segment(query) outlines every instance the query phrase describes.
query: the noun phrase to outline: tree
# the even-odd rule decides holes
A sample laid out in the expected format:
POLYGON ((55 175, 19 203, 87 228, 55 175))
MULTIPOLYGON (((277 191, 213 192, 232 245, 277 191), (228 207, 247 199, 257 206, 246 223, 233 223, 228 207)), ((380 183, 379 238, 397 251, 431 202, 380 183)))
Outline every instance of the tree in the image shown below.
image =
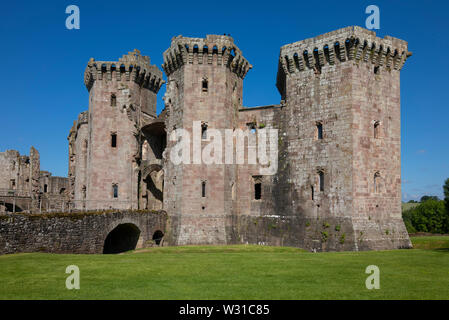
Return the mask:
POLYGON ((444 186, 443 184, 444 199, 446 211, 449 216, 449 178, 447 179, 446 180, 444 186))
POLYGON ((420 232, 441 233, 445 233, 449 231, 449 221, 448 216, 445 209, 444 201, 439 201, 432 199, 428 199, 430 200, 425 201, 416 207, 406 210, 403 214, 403 218, 409 232, 414 232, 412 231, 420 232))
POLYGON ((422 203, 429 200, 434 200, 438 201, 440 199, 436 196, 431 196, 425 195, 421 197, 420 202, 422 203))

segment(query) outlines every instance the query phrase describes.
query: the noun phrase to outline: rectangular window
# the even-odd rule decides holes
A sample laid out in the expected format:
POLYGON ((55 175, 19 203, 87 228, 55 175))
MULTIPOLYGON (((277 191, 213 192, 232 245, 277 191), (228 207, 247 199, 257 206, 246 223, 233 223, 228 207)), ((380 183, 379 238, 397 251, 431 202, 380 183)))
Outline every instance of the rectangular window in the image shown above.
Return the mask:
POLYGON ((253 186, 255 186, 255 200, 260 200, 261 198, 261 194, 262 188, 261 183, 257 183, 253 186))
POLYGON ((116 148, 117 146, 117 134, 113 133, 112 135, 111 133, 111 147, 116 148))
POLYGON ((204 180, 202 183, 202 197, 206 197, 206 183, 204 180))
POLYGON ((207 139, 207 126, 206 124, 202 124, 201 127, 201 135, 202 139, 207 139))
POLYGON ((118 186, 119 185, 115 184, 113 186, 113 198, 118 198, 118 186))
POLYGON ((316 139, 320 140, 323 139, 323 126, 321 122, 318 122, 316 125, 316 139))
POLYGON ((10 189, 15 189, 16 184, 15 183, 15 179, 11 179, 10 182, 10 189))

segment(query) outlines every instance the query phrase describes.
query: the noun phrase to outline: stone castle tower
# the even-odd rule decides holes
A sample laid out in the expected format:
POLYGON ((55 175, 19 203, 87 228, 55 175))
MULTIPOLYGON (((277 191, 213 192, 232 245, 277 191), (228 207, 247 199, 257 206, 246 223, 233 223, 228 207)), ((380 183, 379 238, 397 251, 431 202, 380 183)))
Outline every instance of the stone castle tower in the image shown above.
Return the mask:
POLYGON ((156 118, 156 104, 157 94, 163 82, 162 73, 156 66, 150 64, 149 57, 142 56, 138 50, 134 50, 115 62, 90 60, 85 72, 85 85, 89 92, 89 109, 80 115, 69 136, 70 146, 69 180, 71 177, 75 208, 95 209, 110 208, 138 208, 138 200, 139 172, 141 156, 140 133, 141 123, 156 118))
POLYGON ((156 117, 156 95, 163 81, 161 71, 136 51, 115 62, 90 61, 86 70, 85 82, 90 94, 89 111, 80 115, 69 136, 70 156, 69 176, 72 180, 74 202, 78 208, 121 208, 164 209, 170 217, 169 227, 166 231, 166 243, 177 245, 249 243, 296 246, 314 250, 360 250, 410 247, 410 241, 401 217, 400 132, 400 71, 410 54, 406 42, 392 37, 378 38, 374 32, 358 27, 349 27, 281 47, 276 85, 281 95, 281 104, 249 108, 242 106, 243 78, 252 67, 230 37, 211 35, 201 38, 174 37, 169 48, 163 54, 167 85, 164 111, 156 117), (274 174, 261 173, 262 164, 249 164, 247 152, 243 164, 224 162, 224 152, 220 163, 196 162, 195 154, 203 154, 207 144, 219 135, 225 137, 225 130, 245 131, 248 150, 254 147, 250 141, 260 141, 259 133, 270 130, 277 133, 268 138, 275 140, 278 151, 275 161, 277 170, 274 174), (184 129, 192 139, 188 153, 189 163, 174 164, 172 156, 176 146, 178 129, 184 129))
MULTIPOLYGON (((225 129, 238 127, 238 111, 241 105, 242 97, 243 79, 251 66, 234 43, 232 38, 227 36, 209 35, 205 38, 188 38, 180 36, 173 38, 170 48, 164 52, 164 67, 167 77, 167 89, 165 100, 169 114, 166 120, 167 136, 170 136, 175 128, 183 128, 189 132, 192 140, 205 142, 218 137, 213 137, 210 128, 220 131, 223 138, 225 129)), ((172 161, 167 161, 167 182, 165 193, 172 195, 164 201, 165 208, 176 220, 177 224, 174 230, 178 244, 201 243, 226 243, 226 218, 235 210, 235 201, 231 196, 232 187, 237 181, 237 168, 236 164, 195 163, 194 155, 201 154, 204 146, 196 145, 192 142, 191 164, 173 165, 172 161)), ((174 142, 168 145, 169 151, 174 142)))

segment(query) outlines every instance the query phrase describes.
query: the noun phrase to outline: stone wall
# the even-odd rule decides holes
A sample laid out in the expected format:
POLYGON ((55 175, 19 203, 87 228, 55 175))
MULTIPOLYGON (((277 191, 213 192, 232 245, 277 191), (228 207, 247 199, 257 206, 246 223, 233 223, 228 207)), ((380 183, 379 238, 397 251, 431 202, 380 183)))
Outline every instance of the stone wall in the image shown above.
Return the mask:
POLYGON ((144 212, 130 211, 116 211, 112 212, 59 213, 34 215, 18 214, 0 215, 0 254, 27 252, 76 253, 102 253, 106 238, 111 231, 121 224, 128 224, 135 225, 140 231, 137 248, 147 247, 153 245, 152 238, 157 229, 165 233, 167 222, 167 215, 162 211, 148 211, 144 212))

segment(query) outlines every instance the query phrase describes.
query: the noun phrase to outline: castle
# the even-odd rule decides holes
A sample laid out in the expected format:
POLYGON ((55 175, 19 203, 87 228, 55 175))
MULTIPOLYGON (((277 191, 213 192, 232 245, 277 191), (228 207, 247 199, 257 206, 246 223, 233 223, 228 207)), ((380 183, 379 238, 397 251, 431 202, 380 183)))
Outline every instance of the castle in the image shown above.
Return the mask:
POLYGON ((70 210, 115 209, 141 209, 164 210, 170 219, 166 233, 167 243, 174 245, 252 243, 295 246, 315 250, 357 250, 407 248, 411 246, 401 215, 400 106, 400 71, 410 54, 405 41, 388 36, 379 39, 374 32, 356 26, 341 29, 280 47, 276 84, 281 96, 280 104, 248 108, 242 106, 243 80, 252 66, 230 36, 208 35, 204 38, 174 37, 169 48, 163 54, 164 62, 162 67, 167 79, 164 110, 157 116, 156 109, 157 94, 164 82, 161 71, 136 49, 116 61, 98 61, 91 58, 85 71, 84 81, 89 94, 89 109, 80 114, 69 133, 69 171, 67 187, 70 210), (204 163, 173 162, 178 141, 176 133, 179 129, 201 138, 199 143, 182 156, 193 158, 214 138, 228 130, 245 132, 248 149, 241 164, 231 161, 204 163), (268 165, 249 161, 253 141, 259 141, 261 130, 277 133, 268 136, 269 140, 276 139, 276 171, 265 175, 261 169, 268 165))

